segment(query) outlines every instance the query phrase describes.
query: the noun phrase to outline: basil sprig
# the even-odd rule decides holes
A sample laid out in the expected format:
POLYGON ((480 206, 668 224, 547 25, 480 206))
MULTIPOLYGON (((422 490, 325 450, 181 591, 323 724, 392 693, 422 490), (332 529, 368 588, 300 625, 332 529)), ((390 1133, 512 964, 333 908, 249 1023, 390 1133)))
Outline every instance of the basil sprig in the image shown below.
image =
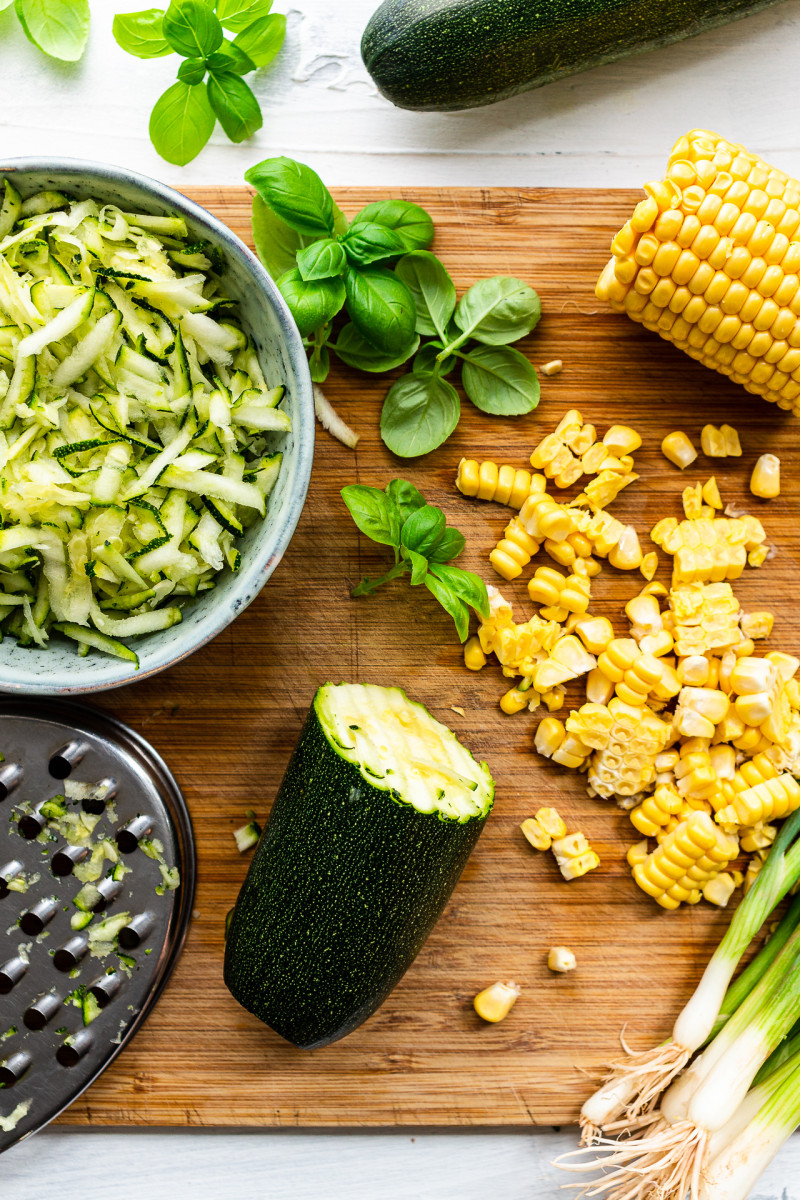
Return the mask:
POLYGON ((253 204, 253 235, 259 256, 276 281, 307 345, 312 379, 319 384, 327 377, 332 353, 348 366, 377 374, 392 370, 413 359, 411 370, 394 383, 385 398, 381 418, 381 435, 388 448, 399 457, 421 456, 441 445, 457 427, 461 409, 459 393, 447 376, 460 364, 461 383, 468 399, 483 413, 500 416, 520 416, 535 408, 539 400, 539 378, 528 359, 509 344, 532 332, 540 317, 540 301, 535 291, 519 279, 502 276, 477 281, 458 301, 455 286, 444 264, 429 249, 435 231, 429 214, 413 203, 392 199, 369 204, 348 223, 315 171, 288 158, 266 159, 246 172, 245 179, 257 189, 253 204), (334 331, 333 319, 343 311, 349 320, 334 331))
POLYGON ((482 579, 473 573, 448 564, 464 550, 465 539, 458 530, 447 526, 445 514, 438 507, 428 504, 414 485, 404 479, 393 479, 384 490, 363 485, 348 485, 341 490, 342 497, 358 529, 373 541, 391 547, 394 552, 395 564, 382 576, 376 579, 364 578, 352 591, 353 596, 370 595, 380 586, 404 574, 410 574, 411 586, 424 585, 453 619, 461 642, 468 638, 470 608, 485 620, 489 615, 488 591, 482 579))
POLYGON ((155 8, 115 16, 112 33, 122 49, 139 58, 156 58, 177 52, 183 59, 175 82, 155 103, 148 128, 153 146, 166 161, 183 167, 205 147, 218 120, 229 140, 238 143, 252 136, 264 123, 256 96, 242 77, 269 63, 282 47, 286 30, 286 16, 270 12, 272 0, 173 0, 166 10, 155 8), (226 31, 234 35, 232 39, 225 37, 226 31))

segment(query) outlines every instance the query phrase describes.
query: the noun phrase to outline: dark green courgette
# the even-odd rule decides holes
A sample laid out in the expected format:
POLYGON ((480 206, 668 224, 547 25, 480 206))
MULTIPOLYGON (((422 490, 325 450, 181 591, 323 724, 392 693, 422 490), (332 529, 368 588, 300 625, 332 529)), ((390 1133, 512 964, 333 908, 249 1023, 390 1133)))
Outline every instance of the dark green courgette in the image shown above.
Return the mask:
POLYGON ((225 982, 240 1003, 293 1044, 306 1048, 324 1045, 348 1034, 375 1011, 411 964, 443 910, 492 807, 494 786, 486 764, 478 764, 448 729, 397 688, 327 683, 318 690, 233 912, 226 943, 225 982))
POLYGON ((771 5, 777 0, 532 0, 385 0, 369 21, 360 46, 364 63, 382 94, 399 107, 417 110, 456 110, 485 105, 636 52, 652 49, 702 32, 771 5))

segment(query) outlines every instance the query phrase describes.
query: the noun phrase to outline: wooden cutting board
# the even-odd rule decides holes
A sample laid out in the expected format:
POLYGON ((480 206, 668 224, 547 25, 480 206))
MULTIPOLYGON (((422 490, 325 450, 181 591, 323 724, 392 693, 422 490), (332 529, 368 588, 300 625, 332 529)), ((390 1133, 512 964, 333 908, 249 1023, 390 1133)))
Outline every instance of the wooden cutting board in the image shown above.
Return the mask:
MULTIPOLYGON (((469 538, 462 563, 494 580, 486 557, 509 517, 506 509, 461 498, 452 483, 462 455, 526 465, 531 448, 574 405, 602 430, 615 421, 633 424, 645 438, 636 459, 641 478, 612 508, 644 535, 661 515, 680 515, 680 488, 715 472, 725 501, 748 505, 762 517, 777 556, 760 571, 749 570, 735 588, 745 610, 769 606, 777 615, 772 647, 798 652, 798 426, 779 411, 692 362, 657 337, 597 304, 592 291, 612 237, 638 198, 632 191, 406 190, 401 195, 424 204, 436 221, 436 246, 461 291, 478 277, 515 273, 541 294, 544 317, 522 347, 536 365, 562 357, 564 373, 542 381, 542 403, 528 418, 500 420, 481 415, 466 401, 459 429, 446 445, 420 462, 396 462, 378 440, 378 417, 388 382, 336 366, 325 389, 333 403, 362 437, 355 453, 320 431, 309 498, 290 548, 260 597, 214 643, 160 676, 96 699, 147 737, 173 768, 191 808, 200 855, 196 911, 185 953, 158 1007, 128 1049, 62 1118, 66 1123, 189 1125, 528 1125, 572 1122, 591 1084, 588 1075, 617 1050, 620 1028, 642 1047, 664 1037, 729 918, 706 904, 666 914, 634 887, 623 854, 638 835, 614 804, 589 800, 582 776, 544 762, 531 751, 536 716, 504 717, 496 704, 506 685, 496 664, 477 675, 466 672, 452 624, 427 593, 397 584, 370 599, 352 599, 348 591, 364 573, 378 574, 387 562, 379 547, 360 539, 337 494, 346 482, 383 485, 397 474, 411 479, 469 538), (222 983, 223 927, 248 865, 230 836, 251 806, 265 817, 317 684, 330 679, 402 685, 489 762, 498 785, 495 811, 442 919, 412 968, 380 1011, 344 1041, 309 1053, 292 1048, 237 1005, 222 983), (531 851, 518 826, 542 804, 556 804, 572 830, 583 829, 603 859, 599 871, 570 885, 560 878, 551 856, 531 851), (745 447, 742 460, 700 460, 685 476, 660 456, 659 441, 672 429, 683 428, 698 442, 705 421, 734 423, 745 447), (503 1025, 486 1026, 472 1012, 472 995, 497 979, 513 979, 523 987, 518 1004, 503 1025), (781 455, 785 495, 770 503, 753 501, 746 489, 752 463, 766 449, 781 455), (572 947, 580 964, 573 974, 555 977, 545 966, 548 949, 560 943, 572 947)), ((642 586, 641 576, 606 568, 595 584, 592 611, 612 616, 619 634, 627 633, 621 605, 642 586)), ((201 188, 190 193, 249 241, 249 199, 245 189, 201 188)), ((344 188, 335 197, 348 215, 386 193, 344 188)), ((523 580, 502 589, 516 601, 520 621, 531 613, 523 580)), ((670 579, 664 560, 658 578, 670 579)))

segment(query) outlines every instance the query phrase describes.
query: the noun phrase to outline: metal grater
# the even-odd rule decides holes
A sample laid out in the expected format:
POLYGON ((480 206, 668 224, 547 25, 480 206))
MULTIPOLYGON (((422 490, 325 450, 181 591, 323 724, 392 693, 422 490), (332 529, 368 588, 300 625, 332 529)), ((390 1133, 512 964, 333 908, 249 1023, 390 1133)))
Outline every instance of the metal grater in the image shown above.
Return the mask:
POLYGON ((42 1127, 80 1095, 129 1041, 155 1003, 174 966, 184 942, 193 905, 196 863, 190 818, 178 785, 160 757, 143 738, 110 716, 83 706, 58 700, 0 697, 0 900, 0 1152, 42 1127), (86 846, 68 824, 79 814, 81 823, 97 821, 86 846), (74 874, 94 873, 102 855, 102 874, 90 886, 74 874), (70 815, 53 820, 44 815, 64 806, 70 815), (67 788, 74 794, 65 806, 55 798, 67 788), (176 889, 169 871, 175 866, 181 879, 176 889), (89 922, 80 930, 73 923, 89 922))

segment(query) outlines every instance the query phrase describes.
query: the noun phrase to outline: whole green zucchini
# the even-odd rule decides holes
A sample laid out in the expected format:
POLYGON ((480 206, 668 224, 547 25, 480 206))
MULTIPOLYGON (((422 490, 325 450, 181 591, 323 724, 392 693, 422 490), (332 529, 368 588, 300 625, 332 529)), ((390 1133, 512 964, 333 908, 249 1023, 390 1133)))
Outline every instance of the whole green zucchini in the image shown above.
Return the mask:
POLYGON ((226 940, 225 981, 237 1001, 289 1041, 304 1049, 324 1045, 348 1034, 375 1011, 411 964, 443 910, 492 807, 494 786, 486 764, 479 764, 450 731, 399 689, 357 684, 325 685, 318 690, 234 909, 226 940))
POLYGON ((381 93, 399 107, 417 110, 456 110, 485 105, 636 52, 652 49, 702 32, 771 5, 779 0, 385 0, 368 22, 361 44, 362 59, 381 93))

